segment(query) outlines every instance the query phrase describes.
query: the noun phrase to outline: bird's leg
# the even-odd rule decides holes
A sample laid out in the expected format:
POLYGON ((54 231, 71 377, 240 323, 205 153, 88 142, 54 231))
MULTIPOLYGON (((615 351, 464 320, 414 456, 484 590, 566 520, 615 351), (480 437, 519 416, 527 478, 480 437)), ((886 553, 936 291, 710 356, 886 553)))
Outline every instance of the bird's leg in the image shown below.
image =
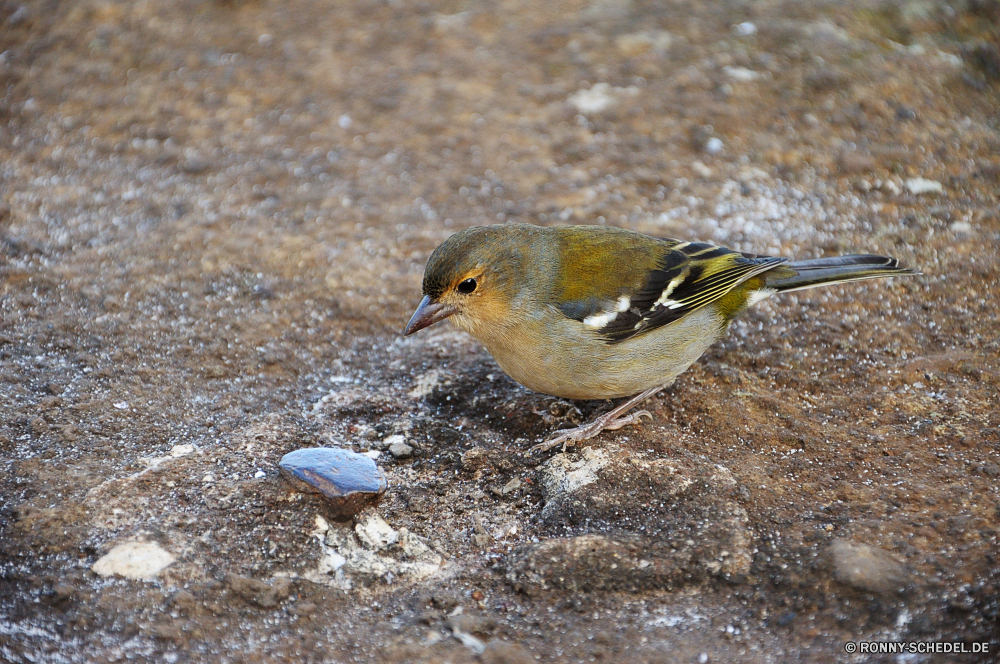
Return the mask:
POLYGON ((570 445, 592 438, 605 430, 616 430, 639 421, 643 415, 652 419, 651 415, 647 410, 642 410, 623 417, 619 417, 666 387, 662 385, 648 389, 608 412, 588 424, 571 429, 561 431, 554 437, 529 449, 528 454, 547 451, 557 446, 562 445, 563 452, 570 445))

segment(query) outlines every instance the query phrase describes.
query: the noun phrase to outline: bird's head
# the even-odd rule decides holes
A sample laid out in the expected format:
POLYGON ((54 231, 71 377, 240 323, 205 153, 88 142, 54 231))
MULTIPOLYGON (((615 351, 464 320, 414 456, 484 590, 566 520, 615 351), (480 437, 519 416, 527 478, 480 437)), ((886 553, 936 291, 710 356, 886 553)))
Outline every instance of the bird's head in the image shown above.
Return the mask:
POLYGON ((524 250, 530 245, 533 227, 520 225, 504 225, 469 228, 452 235, 432 253, 425 268, 422 291, 424 296, 403 332, 408 335, 451 316, 457 326, 478 338, 488 337, 508 324, 511 319, 511 310, 518 298, 519 284, 515 276, 524 272, 525 264, 524 250))

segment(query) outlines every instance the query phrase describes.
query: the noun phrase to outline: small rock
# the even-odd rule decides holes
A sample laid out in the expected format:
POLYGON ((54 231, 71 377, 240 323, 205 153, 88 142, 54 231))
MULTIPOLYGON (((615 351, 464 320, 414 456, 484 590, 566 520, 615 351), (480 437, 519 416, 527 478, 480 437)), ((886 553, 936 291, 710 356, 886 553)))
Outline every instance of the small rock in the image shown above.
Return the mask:
POLYGON ((388 486, 385 476, 372 459, 345 449, 335 448, 312 448, 298 450, 286 454, 279 463, 280 472, 287 480, 300 489, 321 493, 327 498, 337 518, 344 520, 350 519, 365 507, 378 503, 388 486))
POLYGON ((521 480, 517 478, 513 478, 501 488, 501 496, 507 496, 513 493, 520 488, 522 484, 521 480))
POLYGON ((918 195, 928 193, 943 193, 943 186, 940 182, 924 178, 911 178, 906 180, 905 185, 907 190, 914 195, 918 195))
POLYGON ((411 457, 413 454, 413 447, 405 442, 396 442, 389 446, 389 453, 394 457, 398 459, 403 459, 411 457))
POLYGON ((903 565, 894 560, 888 552, 878 548, 843 540, 837 540, 832 543, 828 550, 833 570, 834 578, 839 582, 856 589, 881 595, 890 595, 904 592, 908 584, 908 575, 903 565))
POLYGON ((738 36, 751 36, 757 32, 757 28, 755 24, 751 22, 743 22, 732 26, 733 33, 738 36))
POLYGON ((751 82, 766 78, 766 74, 748 69, 743 67, 724 66, 722 71, 729 77, 735 81, 740 82, 751 82))
POLYGON ((615 40, 615 44, 621 54, 627 57, 634 57, 651 50, 661 54, 668 50, 673 41, 672 35, 667 31, 645 32, 645 31, 618 36, 615 40))
POLYGON ((315 571, 308 572, 303 576, 312 581, 348 590, 352 588, 356 580, 365 583, 381 582, 392 583, 399 577, 418 581, 436 573, 443 565, 443 558, 432 550, 424 539, 410 532, 405 528, 394 529, 377 514, 369 513, 351 529, 332 527, 317 517, 317 529, 313 534, 321 539, 323 555, 315 571))
POLYGON ((135 580, 152 580, 165 568, 175 561, 175 557, 154 542, 129 542, 116 546, 93 565, 92 570, 97 574, 103 577, 116 575, 135 580))
POLYGON ((710 155, 716 155, 722 152, 724 145, 721 139, 717 137, 711 137, 706 140, 703 150, 710 155))

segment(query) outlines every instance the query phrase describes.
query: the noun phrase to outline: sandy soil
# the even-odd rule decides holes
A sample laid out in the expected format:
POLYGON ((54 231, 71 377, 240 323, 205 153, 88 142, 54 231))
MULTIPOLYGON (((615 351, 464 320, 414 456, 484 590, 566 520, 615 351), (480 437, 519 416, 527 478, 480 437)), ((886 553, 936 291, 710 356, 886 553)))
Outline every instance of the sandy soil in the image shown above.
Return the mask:
POLYGON ((996 2, 668 2, 605 0, 556 2, 357 1, 5 1, 0 4, 0 461, 0 660, 14 662, 591 662, 1000 661, 997 538, 1000 505, 999 333, 1000 7, 996 2), (604 435, 565 455, 526 457, 523 452, 554 429, 603 411, 607 403, 571 403, 529 392, 505 377, 479 345, 444 325, 403 340, 398 334, 418 300, 423 263, 436 245, 459 227, 502 222, 614 224, 653 234, 713 241, 742 250, 807 257, 855 251, 893 254, 923 276, 794 294, 760 304, 672 388, 649 403, 654 422, 604 435), (332 523, 320 498, 298 493, 278 477, 277 462, 286 451, 318 444, 377 450, 393 434, 415 447, 412 458, 379 457, 390 486, 377 515, 441 560, 430 574, 334 574, 324 563, 353 525, 332 523), (176 560, 150 581, 98 576, 91 567, 125 541, 153 543, 176 560), (848 655, 844 643, 871 640, 991 642, 990 655, 848 655), (593 471, 584 490, 553 483, 572 469, 593 471))

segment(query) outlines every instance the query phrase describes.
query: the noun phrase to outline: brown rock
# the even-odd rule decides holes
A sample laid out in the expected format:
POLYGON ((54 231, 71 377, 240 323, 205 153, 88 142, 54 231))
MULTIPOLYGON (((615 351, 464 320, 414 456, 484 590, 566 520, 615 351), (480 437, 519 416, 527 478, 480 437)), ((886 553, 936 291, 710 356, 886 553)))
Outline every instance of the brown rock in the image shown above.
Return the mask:
POLYGON ((909 575, 904 566, 892 558, 888 552, 878 548, 845 540, 837 540, 832 543, 828 549, 834 577, 838 582, 859 590, 887 596, 904 592, 909 584, 909 575))

